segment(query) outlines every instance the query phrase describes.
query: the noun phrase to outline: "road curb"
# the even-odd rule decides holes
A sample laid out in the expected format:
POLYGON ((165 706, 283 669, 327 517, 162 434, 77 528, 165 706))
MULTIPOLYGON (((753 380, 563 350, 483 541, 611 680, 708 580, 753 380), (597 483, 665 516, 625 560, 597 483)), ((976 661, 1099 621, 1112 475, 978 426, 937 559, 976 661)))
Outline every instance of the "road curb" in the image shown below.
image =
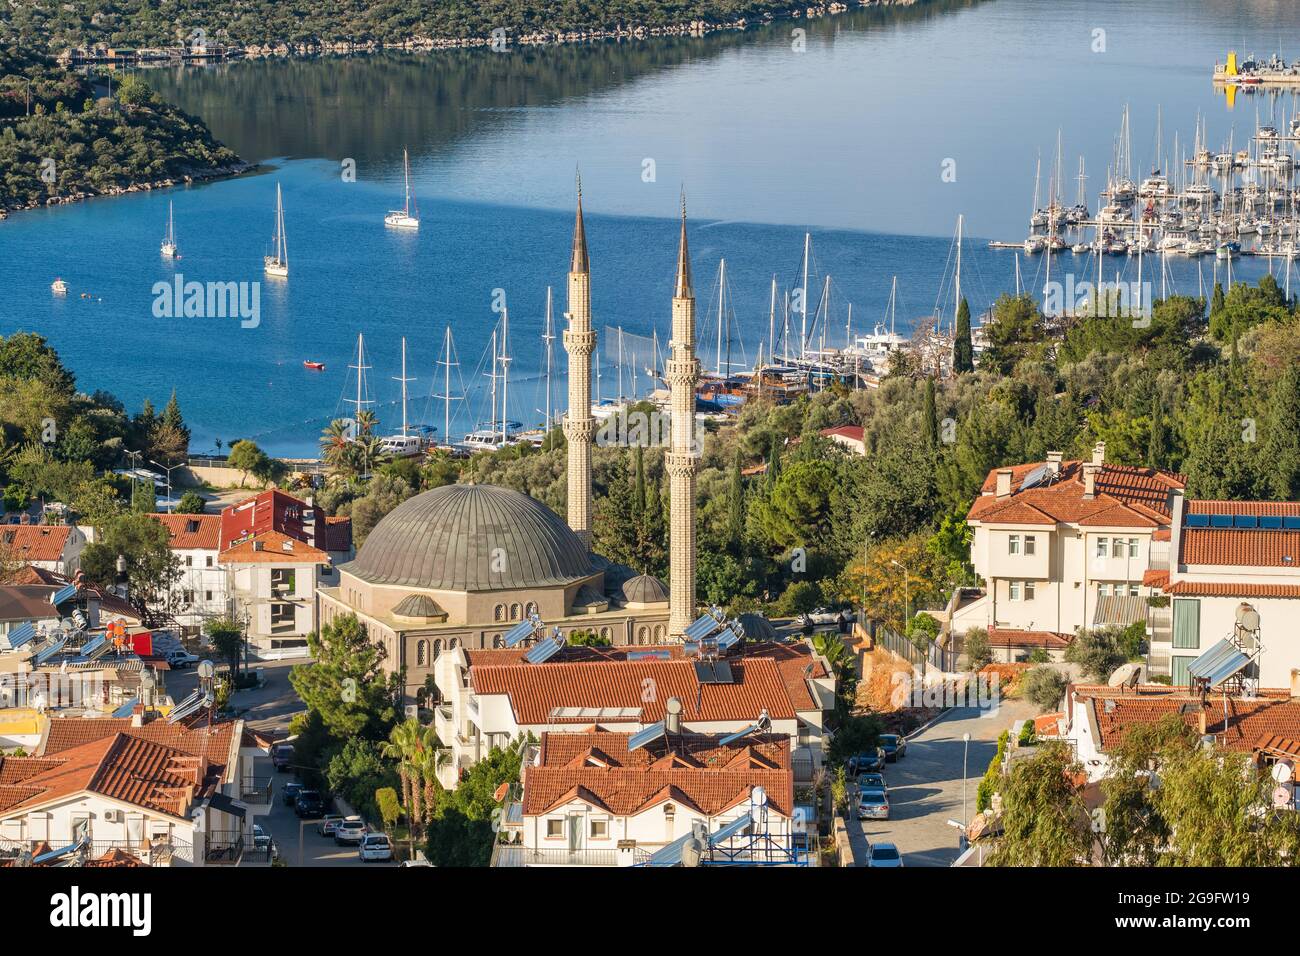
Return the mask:
POLYGON ((947 716, 953 708, 944 708, 944 709, 934 717, 911 732, 904 735, 903 740, 909 740, 923 732, 947 716))

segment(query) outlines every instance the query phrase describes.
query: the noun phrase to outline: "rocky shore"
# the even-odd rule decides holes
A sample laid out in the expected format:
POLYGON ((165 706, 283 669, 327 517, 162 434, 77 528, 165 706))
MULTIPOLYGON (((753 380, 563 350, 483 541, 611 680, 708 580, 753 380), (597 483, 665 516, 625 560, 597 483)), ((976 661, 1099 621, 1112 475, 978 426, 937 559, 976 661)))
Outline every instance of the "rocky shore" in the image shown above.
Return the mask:
POLYGON ((10 212, 17 212, 47 206, 56 206, 104 196, 115 196, 208 181, 243 174, 258 168, 258 164, 241 162, 234 164, 202 170, 190 170, 178 176, 114 187, 103 190, 86 189, 47 198, 41 201, 4 207, 0 205, 0 220, 5 219, 10 212))
POLYGON ((740 19, 719 22, 696 20, 676 25, 658 26, 624 25, 617 28, 573 31, 536 31, 524 34, 470 37, 441 37, 415 36, 399 43, 361 42, 346 41, 303 44, 283 43, 245 46, 242 55, 256 58, 368 53, 386 50, 427 51, 449 49, 490 48, 497 46, 534 47, 616 40, 629 40, 674 36, 701 36, 727 30, 737 31, 783 19, 810 20, 843 13, 852 8, 913 6, 925 0, 850 0, 852 2, 794 6, 786 10, 769 12, 754 20, 740 19))

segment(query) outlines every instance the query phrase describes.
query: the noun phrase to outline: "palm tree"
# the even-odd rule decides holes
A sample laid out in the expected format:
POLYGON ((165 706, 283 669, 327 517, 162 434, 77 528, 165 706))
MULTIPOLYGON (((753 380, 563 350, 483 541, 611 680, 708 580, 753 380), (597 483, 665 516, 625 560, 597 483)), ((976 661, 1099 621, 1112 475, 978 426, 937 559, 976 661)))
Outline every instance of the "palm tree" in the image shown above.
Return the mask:
POLYGON ((335 419, 323 430, 319 442, 326 465, 337 475, 356 474, 355 460, 356 453, 350 425, 345 419, 335 419))
POLYGON ((398 770, 403 790, 403 802, 406 809, 412 840, 417 826, 423 818, 422 809, 423 789, 420 767, 425 752, 432 749, 431 741, 435 739, 431 729, 423 727, 416 719, 409 719, 391 729, 389 741, 383 746, 383 755, 398 760, 398 770))

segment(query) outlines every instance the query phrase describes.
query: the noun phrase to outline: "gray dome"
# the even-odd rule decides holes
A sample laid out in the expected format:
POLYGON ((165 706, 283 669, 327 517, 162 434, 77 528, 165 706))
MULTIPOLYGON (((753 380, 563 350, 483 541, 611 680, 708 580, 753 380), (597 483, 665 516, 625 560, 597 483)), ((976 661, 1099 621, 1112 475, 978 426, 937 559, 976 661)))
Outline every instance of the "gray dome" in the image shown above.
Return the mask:
POLYGON ((626 603, 645 604, 661 603, 669 601, 669 592, 666 586, 656 578, 647 574, 641 574, 626 581, 622 586, 622 598, 626 603))
POLYGON ((759 642, 769 642, 779 640, 778 634, 774 626, 767 618, 757 613, 743 613, 738 618, 747 640, 759 642))
POLYGON ((395 606, 392 613, 396 616, 412 618, 430 618, 445 615, 445 611, 430 597, 424 594, 410 594, 395 606))
POLYGON ((369 534, 356 558, 341 568, 369 583, 454 591, 490 591, 566 584, 594 573, 588 552, 576 534, 549 508, 528 496, 509 489, 487 485, 452 484, 411 497, 385 516, 369 534), (492 560, 499 550, 500 561, 492 560))

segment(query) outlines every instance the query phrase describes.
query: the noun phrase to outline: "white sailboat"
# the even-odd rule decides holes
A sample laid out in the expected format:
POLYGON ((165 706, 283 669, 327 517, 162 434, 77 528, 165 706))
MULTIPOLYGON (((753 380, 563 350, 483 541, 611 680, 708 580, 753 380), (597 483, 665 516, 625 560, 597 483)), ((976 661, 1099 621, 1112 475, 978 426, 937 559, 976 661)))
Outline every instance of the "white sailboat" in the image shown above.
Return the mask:
POLYGON ((287 243, 285 234, 281 187, 277 183, 276 222, 276 227, 273 241, 275 248, 274 255, 264 256, 264 270, 267 275, 287 278, 288 273, 287 243))
POLYGON ((173 210, 173 204, 169 200, 169 210, 167 231, 161 243, 160 251, 163 258, 168 259, 176 259, 180 258, 179 251, 175 236, 173 210))
POLYGON ((401 345, 401 376, 396 378, 401 384, 402 422, 400 432, 381 439, 381 450, 384 454, 396 458, 416 457, 422 455, 424 450, 420 437, 411 433, 408 425, 407 404, 408 393, 407 384, 416 380, 407 376, 406 361, 406 339, 402 336, 401 345))
POLYGON ((390 211, 385 217, 385 224, 389 227, 418 230, 419 224, 418 207, 415 202, 411 191, 409 169, 409 160, 407 150, 404 150, 405 203, 403 209, 390 211))

